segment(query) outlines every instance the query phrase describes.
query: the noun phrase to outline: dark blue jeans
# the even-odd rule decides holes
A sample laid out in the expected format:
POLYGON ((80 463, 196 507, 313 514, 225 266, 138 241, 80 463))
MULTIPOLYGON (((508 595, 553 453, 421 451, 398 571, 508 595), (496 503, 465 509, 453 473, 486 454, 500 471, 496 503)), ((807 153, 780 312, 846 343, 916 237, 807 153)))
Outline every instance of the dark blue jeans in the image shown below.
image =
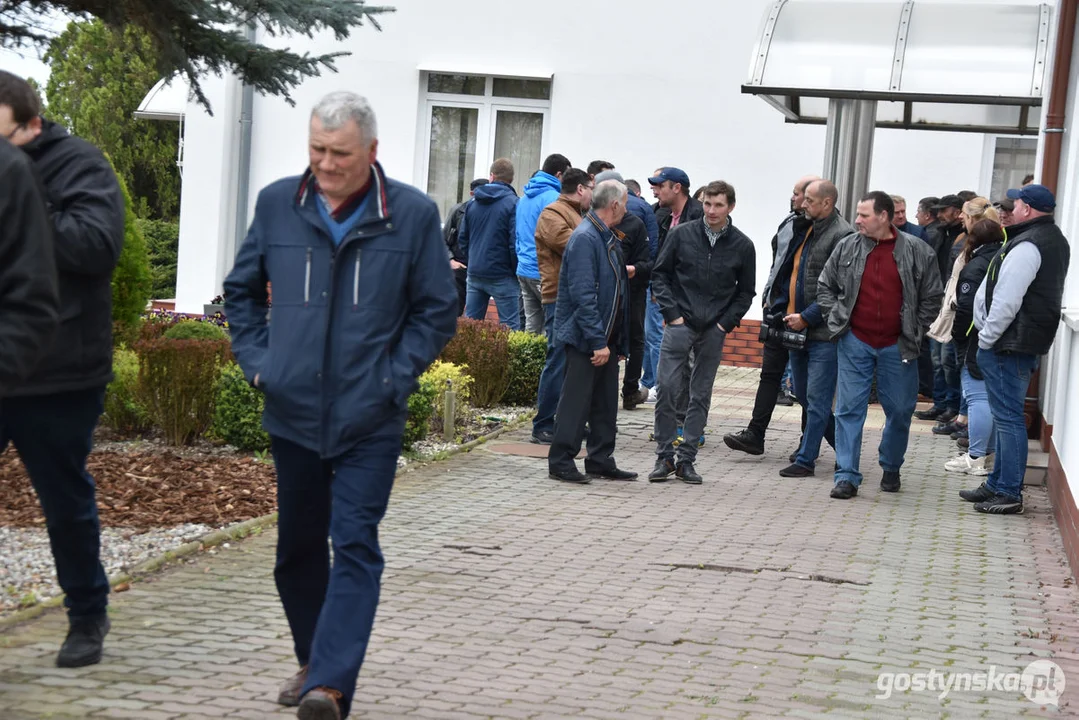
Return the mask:
POLYGON ((961 396, 960 381, 954 346, 951 342, 943 343, 930 339, 930 346, 933 365, 934 381, 933 391, 934 407, 942 410, 947 409, 958 412, 960 407, 961 396))
POLYGON ((837 381, 837 349, 835 344, 829 341, 809 341, 803 350, 790 350, 789 359, 795 395, 806 411, 806 422, 796 464, 814 470, 816 460, 820 453, 820 447, 829 425, 833 420, 832 407, 837 381))
POLYGON ((645 387, 651 389, 655 387, 661 347, 664 330, 663 318, 658 304, 652 301, 650 291, 646 301, 645 322, 645 353, 641 383, 645 387))
POLYGON ((564 345, 553 341, 553 333, 556 303, 543 304, 545 319, 545 332, 547 339, 547 349, 545 363, 538 386, 537 411, 533 425, 533 434, 544 432, 554 433, 555 417, 565 375, 566 354, 564 345))
POLYGON ((903 361, 897 344, 877 350, 858 339, 850 330, 838 340, 838 378, 835 412, 837 469, 834 482, 849 482, 858 488, 863 478, 859 469, 863 427, 866 419, 870 389, 875 371, 882 381, 877 384, 878 397, 886 418, 879 450, 879 464, 885 471, 899 471, 904 459, 913 412, 916 406, 918 389, 918 371, 916 361, 903 361))
POLYGON ((983 375, 993 418, 996 455, 994 466, 987 479, 986 486, 996 493, 1014 499, 1021 499, 1023 478, 1025 474, 1028 451, 1028 441, 1024 413, 1025 398, 1031 375, 1038 362, 1037 356, 1022 354, 1000 354, 990 350, 979 349, 977 357, 978 366, 983 375))
POLYGON ((483 320, 486 316, 490 298, 495 300, 500 324, 508 326, 512 330, 521 330, 521 308, 522 302, 520 286, 516 277, 506 278, 484 278, 468 274, 466 281, 466 300, 465 315, 470 319, 483 320))
POLYGON ((345 715, 349 709, 374 622, 384 562, 378 539, 378 526, 386 510, 395 475, 405 419, 403 414, 388 418, 382 431, 369 437, 343 455, 326 461, 313 451, 278 437, 270 438, 277 475, 279 513, 275 581, 293 637, 296 656, 300 666, 310 666, 303 694, 320 685, 342 691, 345 715), (327 540, 328 535, 334 548, 332 568, 327 540))
POLYGON ((100 616, 106 612, 109 585, 100 560, 100 528, 95 495, 95 481, 86 469, 86 460, 92 448, 93 431, 102 412, 105 389, 101 388, 30 397, 6 398, 0 404, 0 451, 13 442, 25 466, 44 513, 59 584, 65 595, 64 603, 71 619, 100 616))

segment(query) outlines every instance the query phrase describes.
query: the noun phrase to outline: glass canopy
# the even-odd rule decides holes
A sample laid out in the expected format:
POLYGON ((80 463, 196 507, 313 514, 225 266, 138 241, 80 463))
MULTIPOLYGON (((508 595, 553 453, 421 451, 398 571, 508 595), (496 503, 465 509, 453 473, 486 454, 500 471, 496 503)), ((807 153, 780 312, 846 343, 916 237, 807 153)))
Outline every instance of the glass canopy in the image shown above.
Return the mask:
POLYGON ((742 86, 742 92, 760 96, 793 123, 826 124, 829 98, 877 100, 877 127, 1025 134, 1038 134, 1043 93, 1048 93, 1046 70, 1052 9, 1048 3, 994 2, 934 2, 930 0, 778 0, 767 10, 751 62, 749 82, 742 86))

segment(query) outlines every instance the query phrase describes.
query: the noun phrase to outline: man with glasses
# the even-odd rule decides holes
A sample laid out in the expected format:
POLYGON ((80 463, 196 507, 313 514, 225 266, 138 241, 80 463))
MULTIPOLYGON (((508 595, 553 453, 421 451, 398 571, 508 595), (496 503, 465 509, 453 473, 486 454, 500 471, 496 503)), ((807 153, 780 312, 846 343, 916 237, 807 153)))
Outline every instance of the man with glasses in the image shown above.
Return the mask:
POLYGON ((112 379, 111 277, 121 251, 124 233, 125 206, 118 181, 106 157, 95 147, 40 116, 40 101, 29 83, 11 73, 0 71, 0 134, 24 151, 44 186, 47 210, 51 223, 60 297, 60 324, 50 349, 25 380, 9 390, 0 406, 0 449, 12 441, 25 466, 44 511, 60 587, 64 593, 71 628, 56 660, 60 667, 79 667, 99 662, 109 622, 106 612, 109 585, 100 560, 100 533, 94 481, 86 469, 93 432, 103 408, 105 388, 112 379))

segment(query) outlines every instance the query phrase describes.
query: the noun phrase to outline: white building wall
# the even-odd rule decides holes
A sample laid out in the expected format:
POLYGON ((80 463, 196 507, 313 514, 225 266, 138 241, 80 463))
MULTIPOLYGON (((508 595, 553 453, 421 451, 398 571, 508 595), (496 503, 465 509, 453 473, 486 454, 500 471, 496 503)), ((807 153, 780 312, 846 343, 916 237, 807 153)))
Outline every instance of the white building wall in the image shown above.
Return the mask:
MULTIPOLYGON (((345 88, 367 95, 379 115, 380 159, 390 176, 416 184, 422 183, 424 114, 419 67, 459 72, 510 75, 553 74, 550 119, 543 155, 560 151, 582 168, 593 159, 610 159, 626 177, 643 181, 658 165, 676 165, 686 170, 695 188, 714 178, 730 181, 738 191, 734 222, 757 243, 759 283, 767 276, 771 235, 786 212, 792 184, 801 175, 822 170, 824 146, 824 127, 791 125, 761 100, 740 93, 768 0, 725 2, 674 0, 663 5, 637 0, 618 3, 551 0, 541 6, 471 0, 398 0, 396 13, 380 17, 383 33, 360 27, 349 41, 338 44, 329 36, 259 39, 313 54, 346 49, 353 55, 337 60, 339 72, 308 81, 294 92, 295 108, 278 99, 257 97, 254 108, 250 212, 258 189, 279 177, 302 172, 306 163, 306 127, 310 107, 325 92, 345 88)), ((191 106, 186 134, 177 309, 196 312, 218 292, 228 259, 218 259, 233 225, 226 216, 234 203, 227 165, 235 123, 222 88, 213 95, 215 117, 210 120, 191 106)), ((983 135, 885 130, 877 133, 871 185, 909 198, 911 218, 917 198, 969 189, 982 191, 983 135)))

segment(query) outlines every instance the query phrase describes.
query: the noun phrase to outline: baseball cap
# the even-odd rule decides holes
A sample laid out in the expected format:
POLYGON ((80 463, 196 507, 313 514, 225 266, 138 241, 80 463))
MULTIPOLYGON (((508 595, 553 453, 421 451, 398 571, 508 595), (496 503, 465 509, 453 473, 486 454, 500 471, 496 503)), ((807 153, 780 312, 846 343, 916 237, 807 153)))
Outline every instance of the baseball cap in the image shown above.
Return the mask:
POLYGON ((948 208, 953 208, 962 210, 964 204, 962 199, 958 195, 952 194, 941 197, 937 204, 932 206, 932 209, 937 210, 948 208))
POLYGON ((1035 210, 1042 212, 1050 212, 1054 210, 1056 204, 1054 194, 1048 188, 1043 185, 1037 184, 1030 184, 1017 189, 1009 189, 1007 192, 1007 198, 1011 200, 1021 200, 1035 210))
POLYGON ((659 185, 667 181, 680 184, 688 190, 690 183, 688 176, 683 170, 675 167, 663 167, 659 174, 648 179, 648 182, 653 185, 659 185))
POLYGON ((1006 197, 993 203, 992 203, 995 208, 1006 212, 1012 212, 1014 209, 1014 201, 1006 197))

